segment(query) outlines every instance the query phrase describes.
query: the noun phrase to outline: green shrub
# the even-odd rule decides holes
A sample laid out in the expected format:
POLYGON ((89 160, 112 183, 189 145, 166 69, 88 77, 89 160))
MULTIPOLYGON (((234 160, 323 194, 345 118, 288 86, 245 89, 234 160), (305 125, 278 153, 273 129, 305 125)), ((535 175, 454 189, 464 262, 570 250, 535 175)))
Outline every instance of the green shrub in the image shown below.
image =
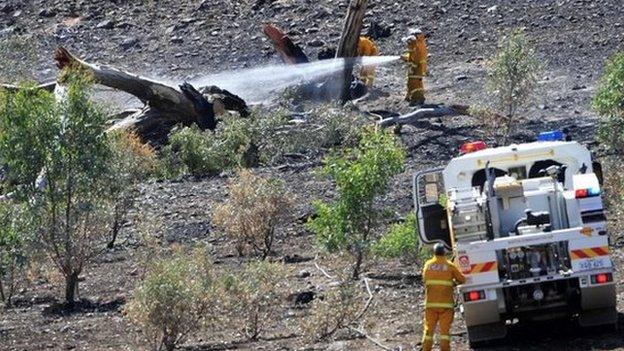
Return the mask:
POLYGON ((624 153, 624 53, 618 53, 611 58, 607 63, 596 93, 593 102, 593 106, 602 118, 600 122, 598 135, 600 140, 609 148, 619 153, 624 153))
POLYGON ((259 177, 246 170, 240 170, 237 178, 231 181, 229 187, 229 195, 223 204, 219 205, 215 211, 213 218, 215 224, 223 229, 227 235, 235 241, 238 253, 241 257, 250 250, 259 255, 264 259, 270 254, 274 240, 276 226, 285 221, 288 216, 292 202, 292 195, 288 194, 281 183, 276 180, 259 177))
POLYGON ((271 111, 255 109, 248 118, 227 115, 223 115, 215 131, 201 131, 195 126, 182 128, 173 132, 170 137, 169 145, 163 149, 163 156, 160 162, 159 175, 163 178, 172 178, 186 173, 196 176, 214 175, 226 170, 242 167, 253 167, 259 165, 274 165, 286 161, 289 156, 308 158, 320 155, 325 149, 340 145, 347 146, 355 145, 358 139, 359 129, 363 122, 360 116, 345 109, 323 106, 306 113, 306 119, 293 123, 289 123, 288 113, 282 109, 271 111))
POLYGON ((381 257, 392 258, 406 258, 412 260, 418 260, 422 259, 418 236, 416 217, 415 214, 411 213, 407 217, 405 221, 401 223, 393 224, 388 231, 373 247, 373 252, 381 257))
POLYGON ((211 265, 207 260, 208 254, 203 250, 196 250, 190 258, 188 254, 180 252, 171 257, 164 258, 151 263, 145 277, 133 293, 131 298, 126 307, 126 313, 130 320, 140 328, 152 350, 173 350, 184 341, 188 335, 205 327, 212 327, 220 319, 218 309, 219 301, 223 299, 221 287, 214 273, 211 265))
POLYGON ((533 48, 530 44, 525 34, 520 30, 514 30, 504 37, 499 43, 499 49, 487 67, 487 77, 486 92, 493 102, 492 110, 485 109, 483 114, 477 115, 484 117, 484 125, 489 126, 488 122, 494 121, 501 126, 496 134, 502 139, 501 143, 505 144, 514 127, 518 113, 525 105, 534 92, 542 68, 533 48))
POLYGON ((323 170, 335 182, 338 194, 336 199, 330 203, 318 201, 314 202, 317 217, 308 221, 308 228, 314 232, 320 244, 329 251, 346 251, 354 257, 353 270, 353 278, 358 279, 362 262, 371 245, 373 231, 378 225, 379 210, 375 208, 374 203, 377 197, 386 193, 393 176, 402 170, 405 157, 405 151, 398 146, 397 142, 392 134, 383 130, 365 129, 358 147, 346 150, 342 153, 326 158, 323 170))

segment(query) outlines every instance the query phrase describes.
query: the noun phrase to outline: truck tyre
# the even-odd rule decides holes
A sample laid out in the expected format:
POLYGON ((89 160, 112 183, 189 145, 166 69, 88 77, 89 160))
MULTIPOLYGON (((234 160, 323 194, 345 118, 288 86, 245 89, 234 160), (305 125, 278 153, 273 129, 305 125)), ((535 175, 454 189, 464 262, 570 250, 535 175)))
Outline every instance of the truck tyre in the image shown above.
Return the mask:
POLYGON ((467 327, 468 336, 470 347, 476 349, 484 347, 491 343, 492 341, 502 339, 506 337, 507 332, 507 328, 503 322, 499 322, 495 323, 481 325, 471 326, 467 327))

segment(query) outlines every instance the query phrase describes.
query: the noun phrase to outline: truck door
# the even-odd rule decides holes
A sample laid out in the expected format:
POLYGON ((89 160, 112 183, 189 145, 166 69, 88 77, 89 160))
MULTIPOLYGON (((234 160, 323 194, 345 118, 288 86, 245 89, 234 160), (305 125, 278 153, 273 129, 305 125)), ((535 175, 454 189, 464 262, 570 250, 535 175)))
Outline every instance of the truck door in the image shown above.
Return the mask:
POLYGON ((419 172, 414 176, 413 185, 415 208, 418 221, 420 239, 423 243, 430 244, 439 242, 444 243, 450 250, 451 244, 450 233, 446 208, 446 195, 444 189, 444 184, 442 174, 442 168, 419 172))

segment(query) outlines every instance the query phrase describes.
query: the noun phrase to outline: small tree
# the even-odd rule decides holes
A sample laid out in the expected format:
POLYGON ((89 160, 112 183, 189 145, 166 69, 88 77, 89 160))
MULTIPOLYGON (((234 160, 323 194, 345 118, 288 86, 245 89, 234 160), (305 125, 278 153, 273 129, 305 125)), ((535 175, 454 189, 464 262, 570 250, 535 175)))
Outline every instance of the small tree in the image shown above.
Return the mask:
POLYGON ((311 341, 315 341, 326 340, 330 338, 337 332, 346 328, 353 323, 357 321, 356 319, 361 308, 361 299, 356 286, 351 282, 346 282, 339 285, 337 288, 329 290, 323 294, 323 298, 317 298, 313 302, 309 317, 302 320, 301 325, 304 336, 311 341))
POLYGON ((241 273, 229 275, 226 291, 229 297, 228 308, 231 322, 237 328, 242 326, 244 334, 251 340, 257 340, 268 324, 276 320, 280 315, 280 306, 281 296, 284 292, 285 284, 285 269, 283 264, 264 261, 248 263, 241 273))
POLYGON ((254 174, 247 170, 241 170, 236 178, 230 182, 229 191, 229 198, 215 210, 213 220, 216 225, 223 228, 226 234, 235 240, 238 253, 242 257, 249 248, 261 256, 263 260, 270 254, 275 237, 275 230, 278 224, 284 222, 290 213, 291 197, 286 191, 281 183, 275 180, 263 178, 254 174))
POLYGON ((365 129, 357 148, 346 150, 343 154, 328 157, 323 169, 325 174, 329 175, 336 184, 338 194, 336 199, 331 204, 317 201, 313 204, 318 215, 308 223, 308 228, 315 233, 320 244, 329 251, 348 251, 354 259, 352 277, 358 279, 362 262, 371 245, 373 231, 378 225, 379 212, 374 205, 375 199, 387 191, 392 177, 402 170, 405 157, 405 153, 398 145, 392 134, 382 130, 365 129))
POLYGON ((136 289, 126 308, 126 312, 131 321, 139 326, 152 350, 166 350, 171 351, 184 342, 188 335, 205 327, 213 326, 221 314, 216 311, 219 303, 222 299, 220 285, 216 279, 211 265, 207 260, 208 254, 203 250, 196 250, 191 258, 181 252, 171 257, 159 260, 151 264, 146 276, 136 289))
POLYGON ((109 135, 111 141, 112 155, 108 169, 110 176, 110 188, 114 203, 113 220, 111 227, 112 237, 108 244, 109 249, 113 247, 119 231, 121 228, 128 212, 133 205, 137 194, 137 185, 149 175, 154 170, 156 163, 156 157, 154 149, 147 144, 141 142, 140 138, 135 133, 123 131, 117 131, 109 135))
POLYGON ((521 30, 515 30, 501 40, 499 44, 499 50, 489 64, 487 70, 487 80, 486 91, 494 102, 494 109, 487 111, 488 120, 496 120, 502 117, 502 130, 498 133, 502 133, 502 142, 506 143, 514 127, 519 110, 525 105, 533 93, 537 84, 541 66, 527 38, 521 30))
POLYGON ((602 118, 600 122, 598 135, 600 140, 611 149, 619 153, 624 153, 624 52, 614 55, 607 63, 604 72, 593 101, 593 107, 599 113, 602 118))
POLYGON ((102 110, 91 102, 88 97, 89 80, 77 72, 64 72, 63 77, 67 83, 64 97, 57 102, 50 93, 33 89, 22 89, 14 94, 4 94, 0 108, 0 158, 8 166, 10 189, 17 200, 25 200, 36 221, 38 241, 43 249, 65 278, 65 298, 68 308, 73 305, 78 287, 78 277, 89 262, 102 251, 111 223, 112 205, 107 184, 107 167, 110 154, 104 127, 105 115, 102 110))

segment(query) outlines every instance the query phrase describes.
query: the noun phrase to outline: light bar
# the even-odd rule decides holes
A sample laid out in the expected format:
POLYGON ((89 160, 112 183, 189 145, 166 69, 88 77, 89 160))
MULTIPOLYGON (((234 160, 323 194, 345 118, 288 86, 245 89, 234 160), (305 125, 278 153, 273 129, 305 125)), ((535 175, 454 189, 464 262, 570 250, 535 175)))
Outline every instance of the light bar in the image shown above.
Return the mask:
POLYGON ((599 196, 601 193, 600 189, 596 188, 588 188, 586 189, 579 189, 575 190, 575 198, 583 198, 599 196))
POLYGON ((463 144, 460 148, 460 152, 461 154, 465 154, 487 149, 487 144, 483 141, 473 141, 475 142, 471 142, 463 144))
POLYGON ((540 141, 561 141, 565 140, 565 136, 563 132, 561 131, 546 131, 548 132, 543 132, 538 135, 537 140, 540 141))

